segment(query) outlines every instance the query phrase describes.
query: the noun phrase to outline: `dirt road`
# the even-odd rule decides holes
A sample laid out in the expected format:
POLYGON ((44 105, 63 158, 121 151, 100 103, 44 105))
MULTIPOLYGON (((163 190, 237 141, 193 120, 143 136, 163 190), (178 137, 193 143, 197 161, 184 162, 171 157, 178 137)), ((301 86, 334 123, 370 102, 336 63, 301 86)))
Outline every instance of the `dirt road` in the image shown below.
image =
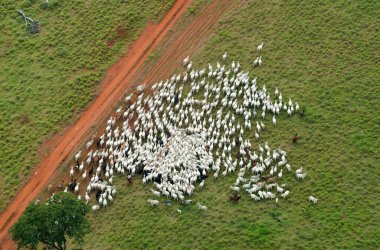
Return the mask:
POLYGON ((10 249, 14 248, 13 242, 9 240, 8 230, 19 217, 30 202, 38 196, 50 182, 52 177, 62 163, 72 157, 74 151, 80 147, 84 139, 89 137, 89 131, 94 132, 94 124, 99 123, 109 116, 116 103, 133 84, 140 82, 148 83, 169 77, 177 69, 184 57, 191 54, 203 45, 210 35, 221 15, 231 8, 231 0, 217 0, 202 10, 202 12, 195 16, 191 22, 182 28, 174 26, 180 30, 169 32, 191 2, 178 0, 175 4, 158 24, 149 24, 140 37, 131 46, 127 54, 109 69, 101 85, 104 89, 79 119, 60 140, 58 144, 49 156, 38 166, 36 175, 31 178, 0 217, 0 229, 1 249, 10 249), (155 51, 159 57, 153 63, 147 62, 147 56, 159 45, 160 51, 155 51))
POLYGON ((37 167, 36 172, 17 195, 6 209, 0 216, 0 236, 2 249, 8 249, 5 237, 8 230, 15 222, 26 208, 30 201, 34 200, 37 196, 47 184, 55 171, 66 158, 76 149, 90 127, 106 115, 109 110, 113 107, 115 100, 119 100, 129 86, 125 86, 129 79, 143 63, 147 57, 153 50, 184 12, 191 1, 189 0, 178 0, 158 24, 149 24, 140 37, 131 46, 128 51, 127 55, 120 59, 107 73, 102 84, 105 88, 78 120, 61 139, 57 146, 45 160, 37 167))

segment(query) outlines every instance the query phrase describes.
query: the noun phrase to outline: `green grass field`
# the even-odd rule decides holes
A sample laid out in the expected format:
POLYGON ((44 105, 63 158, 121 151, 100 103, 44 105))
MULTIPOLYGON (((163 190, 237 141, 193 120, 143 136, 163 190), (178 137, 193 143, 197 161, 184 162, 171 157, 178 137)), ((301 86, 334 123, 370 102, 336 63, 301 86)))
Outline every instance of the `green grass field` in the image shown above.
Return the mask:
POLYGON ((31 170, 39 162, 38 148, 42 141, 54 133, 59 133, 63 125, 72 123, 73 117, 78 115, 96 95, 95 88, 100 82, 106 69, 127 51, 129 44, 138 37, 148 20, 158 21, 174 2, 173 0, 153 0, 131 1, 119 0, 108 3, 104 1, 76 1, 50 0, 49 8, 44 8, 41 0, 10 1, 6 0, 0 2, 0 135, 0 211, 4 209, 31 170), (42 30, 38 35, 32 35, 27 31, 25 24, 17 14, 17 9, 22 9, 29 16, 41 22, 42 30))
MULTIPOLYGON (((280 146, 287 151, 289 160, 294 169, 303 166, 308 175, 304 181, 295 180, 294 175, 287 174, 283 177, 291 192, 287 200, 255 202, 246 194, 238 204, 231 204, 228 200, 228 188, 235 179, 234 175, 214 180, 208 179, 203 190, 195 192, 192 199, 206 205, 210 210, 201 211, 195 206, 150 207, 146 201, 150 197, 150 185, 144 186, 136 182, 131 186, 126 185, 125 178, 116 180, 119 192, 112 206, 89 216, 94 230, 85 239, 84 249, 380 249, 380 243, 380 171, 378 167, 379 158, 380 126, 379 98, 380 94, 379 53, 379 3, 375 1, 348 1, 339 0, 332 2, 310 1, 277 1, 247 2, 236 4, 233 11, 223 17, 209 42, 193 56, 197 68, 220 59, 225 50, 229 52, 229 60, 239 60, 245 69, 258 76, 258 85, 264 84, 272 91, 278 86, 286 100, 289 96, 306 110, 306 118, 280 116, 275 129, 271 124, 261 136, 261 143, 268 141, 272 147, 280 146), (257 57, 256 46, 264 41, 263 67, 253 68, 251 62, 257 57), (295 132, 301 136, 300 142, 294 146, 290 140, 295 132), (306 200, 310 194, 319 198, 318 204, 312 205, 306 200), (175 208, 181 208, 182 214, 178 214, 175 208)), ((267 118, 268 125, 271 117, 267 118)))

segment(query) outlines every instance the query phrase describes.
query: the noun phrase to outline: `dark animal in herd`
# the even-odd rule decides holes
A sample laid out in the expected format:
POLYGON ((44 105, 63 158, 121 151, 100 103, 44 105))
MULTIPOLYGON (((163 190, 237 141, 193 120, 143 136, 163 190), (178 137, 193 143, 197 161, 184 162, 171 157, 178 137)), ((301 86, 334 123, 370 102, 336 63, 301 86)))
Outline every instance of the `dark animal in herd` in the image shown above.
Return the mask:
POLYGON ((231 195, 229 198, 231 202, 238 202, 241 198, 241 196, 237 194, 233 194, 235 195, 231 195))
POLYGON ((300 114, 300 116, 302 119, 305 115, 305 110, 303 109, 300 114))
POLYGON ((293 138, 292 137, 292 141, 293 143, 297 143, 300 138, 298 135, 299 134, 295 134, 293 138))

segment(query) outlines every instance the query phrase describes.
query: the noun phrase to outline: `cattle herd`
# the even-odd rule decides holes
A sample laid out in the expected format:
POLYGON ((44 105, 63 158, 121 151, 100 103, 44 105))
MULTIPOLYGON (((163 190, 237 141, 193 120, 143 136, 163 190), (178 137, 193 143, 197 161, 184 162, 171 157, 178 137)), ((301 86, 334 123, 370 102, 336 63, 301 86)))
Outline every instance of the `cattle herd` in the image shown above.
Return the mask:
MULTIPOLYGON (((230 200, 240 200, 240 192, 245 192, 255 201, 270 199, 277 201, 285 198, 291 193, 282 179, 283 174, 292 171, 286 152, 279 148, 272 148, 262 138, 262 134, 268 127, 277 125, 277 117, 283 112, 287 117, 300 112, 298 103, 284 98, 277 88, 271 96, 265 85, 259 87, 257 77, 251 78, 249 73, 242 71, 240 63, 233 61, 226 65, 227 53, 221 57, 222 63, 217 63, 198 70, 194 69, 189 57, 184 59, 183 64, 185 71, 174 75, 169 79, 153 84, 150 88, 143 86, 136 93, 127 95, 123 104, 108 121, 103 134, 87 143, 88 153, 83 155, 79 151, 75 156, 76 164, 70 168, 71 183, 65 190, 79 194, 81 181, 88 183, 84 197, 87 203, 92 199, 96 199, 92 208, 95 211, 111 202, 116 193, 116 187, 112 185, 114 176, 127 175, 130 182, 136 177, 141 177, 144 184, 154 182, 151 191, 152 198, 147 201, 152 205, 160 205, 158 197, 162 196, 186 204, 192 204, 190 197, 196 189, 204 186, 207 179, 232 174, 236 174, 236 181, 229 186, 232 193, 230 200)), ((304 179, 306 175, 301 168, 295 171, 295 178, 304 179)), ((259 67, 262 62, 260 55, 258 62, 254 63, 254 67, 259 67)), ((199 209, 207 210, 207 206, 197 203, 199 209)), ((317 199, 311 196, 309 200, 316 203, 317 199)), ((259 54, 263 45, 258 46, 259 54)))

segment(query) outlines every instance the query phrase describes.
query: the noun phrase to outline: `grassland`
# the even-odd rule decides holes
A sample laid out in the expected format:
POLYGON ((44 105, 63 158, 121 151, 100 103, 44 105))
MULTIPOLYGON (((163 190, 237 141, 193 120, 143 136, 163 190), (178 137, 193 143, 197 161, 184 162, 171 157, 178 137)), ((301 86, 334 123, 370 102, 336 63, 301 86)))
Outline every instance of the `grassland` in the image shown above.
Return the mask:
POLYGON ((209 211, 200 211, 194 206, 185 207, 175 204, 170 207, 151 208, 146 201, 150 196, 150 186, 142 186, 137 183, 127 187, 125 179, 115 180, 120 192, 113 205, 98 213, 90 216, 94 230, 85 239, 84 249, 380 249, 379 157, 380 127, 379 99, 380 93, 379 56, 379 3, 374 1, 348 1, 339 0, 332 2, 310 1, 251 1, 237 3, 233 11, 223 17, 209 42, 193 56, 196 66, 203 67, 206 63, 220 60, 224 50, 228 51, 230 60, 238 59, 245 69, 258 76, 258 82, 271 90, 278 86, 285 97, 299 102, 306 111, 306 118, 281 116, 277 128, 270 126, 262 136, 263 140, 287 150, 290 163, 295 167, 303 166, 309 176, 303 181, 296 181, 293 175, 284 175, 284 179, 292 193, 286 201, 280 200, 277 204, 272 201, 255 203, 247 195, 236 205, 228 202, 228 187, 234 180, 233 176, 215 180, 208 179, 203 190, 195 193, 192 199, 207 204, 209 211), (263 56, 264 66, 254 69, 250 64, 256 56, 256 46, 263 41, 265 45, 263 56), (302 138, 296 146, 289 141, 294 133, 298 133, 302 138), (310 194, 319 198, 318 205, 311 205, 306 199, 310 194), (183 210, 181 215, 176 212, 177 207, 183 210))
POLYGON ((39 161, 38 146, 52 134, 60 132, 63 125, 71 123, 74 119, 96 95, 96 87, 101 80, 106 69, 128 50, 128 45, 138 36, 148 21, 158 21, 174 2, 173 0, 113 1, 109 3, 98 1, 75 1, 51 0, 48 9, 41 4, 45 1, 30 0, 20 1, 6 1, 0 1, 0 28, 2 32, 0 36, 0 184, 0 212, 4 208, 31 170, 39 161), (17 14, 17 9, 22 9, 29 16, 41 22, 42 30, 38 35, 32 35, 27 31, 25 24, 17 14))

